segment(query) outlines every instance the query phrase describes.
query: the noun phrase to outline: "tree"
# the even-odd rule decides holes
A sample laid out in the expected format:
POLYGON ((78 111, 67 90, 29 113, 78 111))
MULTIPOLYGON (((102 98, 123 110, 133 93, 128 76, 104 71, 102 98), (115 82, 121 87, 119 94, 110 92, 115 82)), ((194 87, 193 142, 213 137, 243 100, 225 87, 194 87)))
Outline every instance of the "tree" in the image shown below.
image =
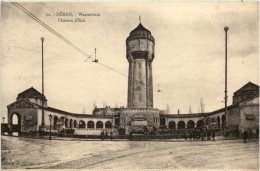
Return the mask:
POLYGON ((93 112, 95 110, 96 106, 95 100, 93 103, 93 112))
POLYGON ((103 108, 106 108, 107 106, 105 101, 103 101, 103 108))
POLYGON ((192 113, 192 109, 190 104, 189 109, 189 113, 191 114, 192 113))
POLYGON ((170 112, 170 108, 169 104, 167 104, 166 109, 167 114, 171 113, 170 112))
POLYGON ((203 113, 205 112, 205 104, 202 97, 201 99, 200 97, 200 112, 203 113))
POLYGON ((85 106, 83 106, 82 113, 85 114, 85 106))

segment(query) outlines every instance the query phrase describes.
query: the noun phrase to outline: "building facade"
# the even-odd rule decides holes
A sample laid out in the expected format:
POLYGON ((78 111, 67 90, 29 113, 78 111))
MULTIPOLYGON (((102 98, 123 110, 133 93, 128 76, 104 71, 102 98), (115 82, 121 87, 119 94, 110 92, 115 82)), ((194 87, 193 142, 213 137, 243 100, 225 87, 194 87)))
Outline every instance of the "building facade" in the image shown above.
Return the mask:
POLYGON ((140 23, 130 34, 126 41, 126 57, 129 63, 127 107, 112 108, 108 106, 104 108, 99 108, 95 107, 92 114, 80 114, 72 113, 57 109, 48 106, 46 97, 32 87, 18 94, 16 101, 7 106, 8 112, 8 121, 9 133, 15 132, 26 133, 39 132, 44 122, 47 132, 52 127, 53 132, 59 133, 65 130, 73 130, 74 134, 83 135, 99 135, 102 129, 111 129, 117 133, 119 129, 124 130, 124 134, 128 134, 133 131, 133 127, 139 125, 158 129, 158 128, 181 129, 206 128, 213 125, 216 128, 220 130, 226 126, 228 131, 241 133, 245 130, 255 133, 259 130, 259 86, 250 82, 245 85, 235 92, 233 96, 233 104, 227 107, 227 112, 226 116, 224 107, 213 112, 192 114, 168 114, 158 109, 153 108, 153 93, 152 64, 154 57, 155 40, 150 31, 140 23), (17 125, 13 123, 13 118, 16 114, 18 121, 17 125), (45 102, 42 108, 42 99, 45 102), (44 117, 42 117, 42 109, 44 112, 44 117), (53 117, 49 121, 49 115, 53 117))

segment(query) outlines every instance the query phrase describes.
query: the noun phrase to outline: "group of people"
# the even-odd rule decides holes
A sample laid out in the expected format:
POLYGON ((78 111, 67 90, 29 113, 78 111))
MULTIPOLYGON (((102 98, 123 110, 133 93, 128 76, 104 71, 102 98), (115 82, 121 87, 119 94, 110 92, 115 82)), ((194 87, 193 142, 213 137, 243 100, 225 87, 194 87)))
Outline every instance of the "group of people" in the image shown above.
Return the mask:
POLYGON ((110 136, 111 141, 113 137, 113 130, 111 129, 110 131, 107 129, 104 130, 103 128, 100 135, 101 135, 101 140, 108 139, 109 139, 109 134, 110 136))
POLYGON ((184 134, 184 138, 187 139, 189 138, 190 140, 194 139, 192 140, 211 140, 209 139, 215 140, 216 132, 213 130, 206 130, 202 128, 192 129, 186 130, 188 129, 176 129, 178 130, 173 129, 169 129, 165 128, 167 129, 159 129, 158 131, 159 135, 179 135, 179 137, 183 136, 184 134))
POLYGON ((196 129, 189 132, 190 133, 185 132, 184 138, 187 139, 188 137, 191 141, 192 139, 195 140, 211 140, 211 137, 214 142, 215 138, 215 135, 216 137, 215 131, 206 130, 200 129, 196 129))

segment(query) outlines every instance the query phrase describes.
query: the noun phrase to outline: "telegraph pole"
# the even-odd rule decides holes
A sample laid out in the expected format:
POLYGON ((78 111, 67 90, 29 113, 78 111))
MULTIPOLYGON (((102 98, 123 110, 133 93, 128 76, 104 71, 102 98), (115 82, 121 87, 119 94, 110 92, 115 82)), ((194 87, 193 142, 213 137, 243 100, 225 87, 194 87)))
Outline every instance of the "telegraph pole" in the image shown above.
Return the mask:
POLYGON ((44 65, 43 50, 43 43, 45 39, 43 38, 45 37, 41 37, 42 47, 42 126, 41 124, 42 132, 45 128, 45 124, 44 111, 44 99, 45 101, 44 96, 44 65))
POLYGON ((227 115, 227 33, 229 29, 229 28, 227 25, 225 28, 224 26, 225 36, 225 118, 224 129, 227 125, 226 126, 227 115))

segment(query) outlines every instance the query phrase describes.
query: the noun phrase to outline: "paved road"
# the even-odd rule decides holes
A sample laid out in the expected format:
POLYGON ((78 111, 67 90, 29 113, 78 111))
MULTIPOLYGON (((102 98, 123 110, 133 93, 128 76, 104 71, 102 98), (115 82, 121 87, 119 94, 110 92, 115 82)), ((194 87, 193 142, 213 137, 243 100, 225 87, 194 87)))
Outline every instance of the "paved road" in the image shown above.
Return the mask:
POLYGON ((84 141, 72 141, 71 139, 63 140, 46 140, 4 136, 2 136, 2 169, 15 168, 24 168, 73 169, 87 168, 102 169, 159 169, 163 168, 172 169, 259 169, 258 156, 258 150, 259 148, 257 140, 251 141, 245 144, 240 140, 198 141, 182 141, 178 140, 152 141, 84 141))

